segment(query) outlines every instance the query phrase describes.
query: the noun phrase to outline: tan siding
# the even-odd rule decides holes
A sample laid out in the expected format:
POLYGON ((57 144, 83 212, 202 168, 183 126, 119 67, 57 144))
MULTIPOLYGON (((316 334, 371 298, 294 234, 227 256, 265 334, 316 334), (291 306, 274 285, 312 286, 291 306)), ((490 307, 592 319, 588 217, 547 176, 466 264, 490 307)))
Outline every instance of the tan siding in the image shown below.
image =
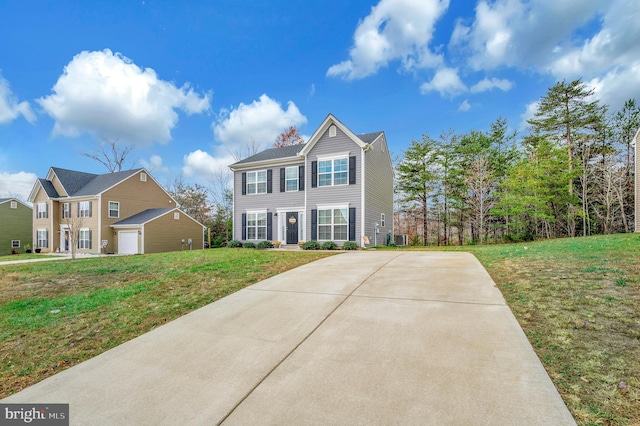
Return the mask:
MULTIPOLYGON (((40 187, 33 200, 33 246, 34 250, 37 242, 37 229, 47 229, 49 232, 49 248, 43 248, 43 251, 48 251, 52 250, 52 243, 53 243, 55 231, 51 229, 51 220, 53 208, 53 202, 49 199, 44 190, 40 187), (49 210, 49 217, 45 219, 37 219, 37 204, 40 202, 47 202, 49 210)), ((55 250, 54 246, 53 250, 55 250)))
POLYGON ((20 240, 19 252, 24 252, 24 247, 27 243, 32 246, 32 226, 33 222, 32 213, 32 209, 17 201, 17 209, 11 209, 11 200, 0 204, 0 255, 9 254, 12 252, 12 240, 20 240))
POLYGON ((385 213, 385 227, 380 226, 377 236, 377 244, 382 246, 385 242, 386 236, 389 233, 393 234, 393 172, 389 152, 385 140, 382 138, 372 145, 373 149, 366 152, 365 199, 366 212, 365 217, 365 234, 368 235, 372 244, 374 243, 374 222, 381 224, 381 213, 385 213))
POLYGON ((190 237, 193 241, 193 250, 202 249, 204 240, 203 227, 180 211, 178 220, 174 219, 174 212, 170 212, 144 225, 144 254, 172 251, 188 250, 189 246, 186 243, 190 237), (180 243, 182 239, 186 240, 184 246, 180 243))
POLYGON ((68 196, 68 194, 65 190, 57 176, 54 175, 54 177, 51 182, 54 187, 60 196, 68 196))

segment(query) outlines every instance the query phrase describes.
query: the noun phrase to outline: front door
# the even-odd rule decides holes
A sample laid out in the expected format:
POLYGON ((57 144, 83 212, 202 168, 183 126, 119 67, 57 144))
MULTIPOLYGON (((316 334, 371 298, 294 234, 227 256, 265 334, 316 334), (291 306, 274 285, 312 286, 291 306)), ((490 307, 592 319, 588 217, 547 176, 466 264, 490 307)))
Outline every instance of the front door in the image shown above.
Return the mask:
POLYGON ((286 244, 297 244, 299 240, 298 239, 298 212, 286 212, 286 244))
POLYGON ((69 247, 70 239, 70 231, 68 230, 64 230, 64 251, 67 252, 70 250, 70 245, 69 247))

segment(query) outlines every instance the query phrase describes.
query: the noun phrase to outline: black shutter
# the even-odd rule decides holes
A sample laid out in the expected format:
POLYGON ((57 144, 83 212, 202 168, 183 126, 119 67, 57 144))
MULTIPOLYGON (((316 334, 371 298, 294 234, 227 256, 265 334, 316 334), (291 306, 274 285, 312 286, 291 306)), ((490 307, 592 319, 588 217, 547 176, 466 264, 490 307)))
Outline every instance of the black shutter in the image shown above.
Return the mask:
POLYGON ((246 213, 242 213, 241 217, 242 225, 242 239, 243 241, 246 240, 246 213))
POLYGON ((356 157, 354 156, 350 156, 349 159, 349 184, 352 185, 356 183, 356 157))
POLYGON ((318 187, 317 186, 317 161, 312 161, 312 188, 318 187))
POLYGON ((304 166, 299 166, 299 172, 298 181, 299 191, 303 191, 305 188, 304 189, 305 176, 304 172, 305 168, 304 166))
POLYGON ((88 217, 92 217, 92 203, 93 202, 89 201, 89 213, 88 217))
POLYGON ((280 192, 285 192, 285 168, 280 168, 280 192))
POLYGON ((92 230, 89 230, 89 242, 88 249, 92 249, 92 230))
POLYGON ((355 207, 351 207, 350 209, 349 207, 349 241, 355 241, 356 239, 356 209, 355 207))
POLYGON ((48 218, 48 203, 46 203, 45 206, 45 218, 48 218))
POLYGON ((267 171, 267 193, 272 193, 272 171, 273 170, 269 169, 267 171))
POLYGON ((272 212, 268 212, 267 215, 267 240, 271 241, 272 239, 272 212))
POLYGON ((77 217, 80 217, 80 202, 78 202, 77 205, 78 209, 77 210, 77 217))
POLYGON ((317 240, 317 209, 312 209, 311 212, 311 240, 317 240))
POLYGON ((247 179, 246 172, 243 172, 242 175, 242 195, 246 195, 247 189, 247 179))

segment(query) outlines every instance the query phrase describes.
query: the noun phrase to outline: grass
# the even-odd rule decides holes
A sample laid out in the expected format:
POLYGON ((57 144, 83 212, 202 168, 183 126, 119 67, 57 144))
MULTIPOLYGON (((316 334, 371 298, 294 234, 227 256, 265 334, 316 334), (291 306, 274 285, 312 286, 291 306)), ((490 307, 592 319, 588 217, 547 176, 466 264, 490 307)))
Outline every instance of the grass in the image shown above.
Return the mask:
POLYGON ((41 254, 29 253, 19 253, 21 254, 16 254, 0 255, 0 262, 14 261, 23 260, 36 259, 46 257, 57 257, 57 256, 41 254))
POLYGON ((108 257, 0 266, 0 398, 5 397, 73 365, 84 361, 169 321, 263 279, 332 254, 325 252, 288 252, 218 249, 212 250, 120 257, 108 257))
POLYGON ((446 250, 460 250, 472 252, 482 263, 495 281, 578 424, 583 425, 640 425, 640 236, 634 233, 505 245, 451 247, 446 250))

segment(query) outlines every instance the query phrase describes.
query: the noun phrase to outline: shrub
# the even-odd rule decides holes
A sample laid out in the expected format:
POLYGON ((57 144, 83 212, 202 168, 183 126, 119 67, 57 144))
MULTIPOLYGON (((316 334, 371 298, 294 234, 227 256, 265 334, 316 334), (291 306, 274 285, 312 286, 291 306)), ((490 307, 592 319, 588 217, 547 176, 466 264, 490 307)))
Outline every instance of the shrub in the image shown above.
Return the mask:
POLYGON ((342 249, 347 250, 356 250, 358 249, 358 245, 357 243, 352 241, 348 241, 343 244, 342 249))
POLYGON ((211 243, 211 248, 216 248, 223 247, 225 246, 224 239, 222 236, 217 236, 211 243))
POLYGON ((258 243, 256 247, 259 249, 273 248, 273 243, 272 243, 269 241, 262 241, 258 243))
POLYGON ((304 243, 300 246, 303 250, 319 250, 321 247, 319 243, 317 241, 313 240, 312 241, 308 241, 304 243))
POLYGON ((242 248, 243 246, 243 245, 240 241, 234 240, 232 240, 228 242, 227 247, 230 248, 242 248))
POLYGON ((243 244, 243 248, 256 248, 256 247, 255 243, 251 242, 246 242, 243 244))
POLYGON ((322 249, 325 250, 332 250, 336 249, 337 245, 337 244, 332 241, 325 241, 321 246, 322 249))

